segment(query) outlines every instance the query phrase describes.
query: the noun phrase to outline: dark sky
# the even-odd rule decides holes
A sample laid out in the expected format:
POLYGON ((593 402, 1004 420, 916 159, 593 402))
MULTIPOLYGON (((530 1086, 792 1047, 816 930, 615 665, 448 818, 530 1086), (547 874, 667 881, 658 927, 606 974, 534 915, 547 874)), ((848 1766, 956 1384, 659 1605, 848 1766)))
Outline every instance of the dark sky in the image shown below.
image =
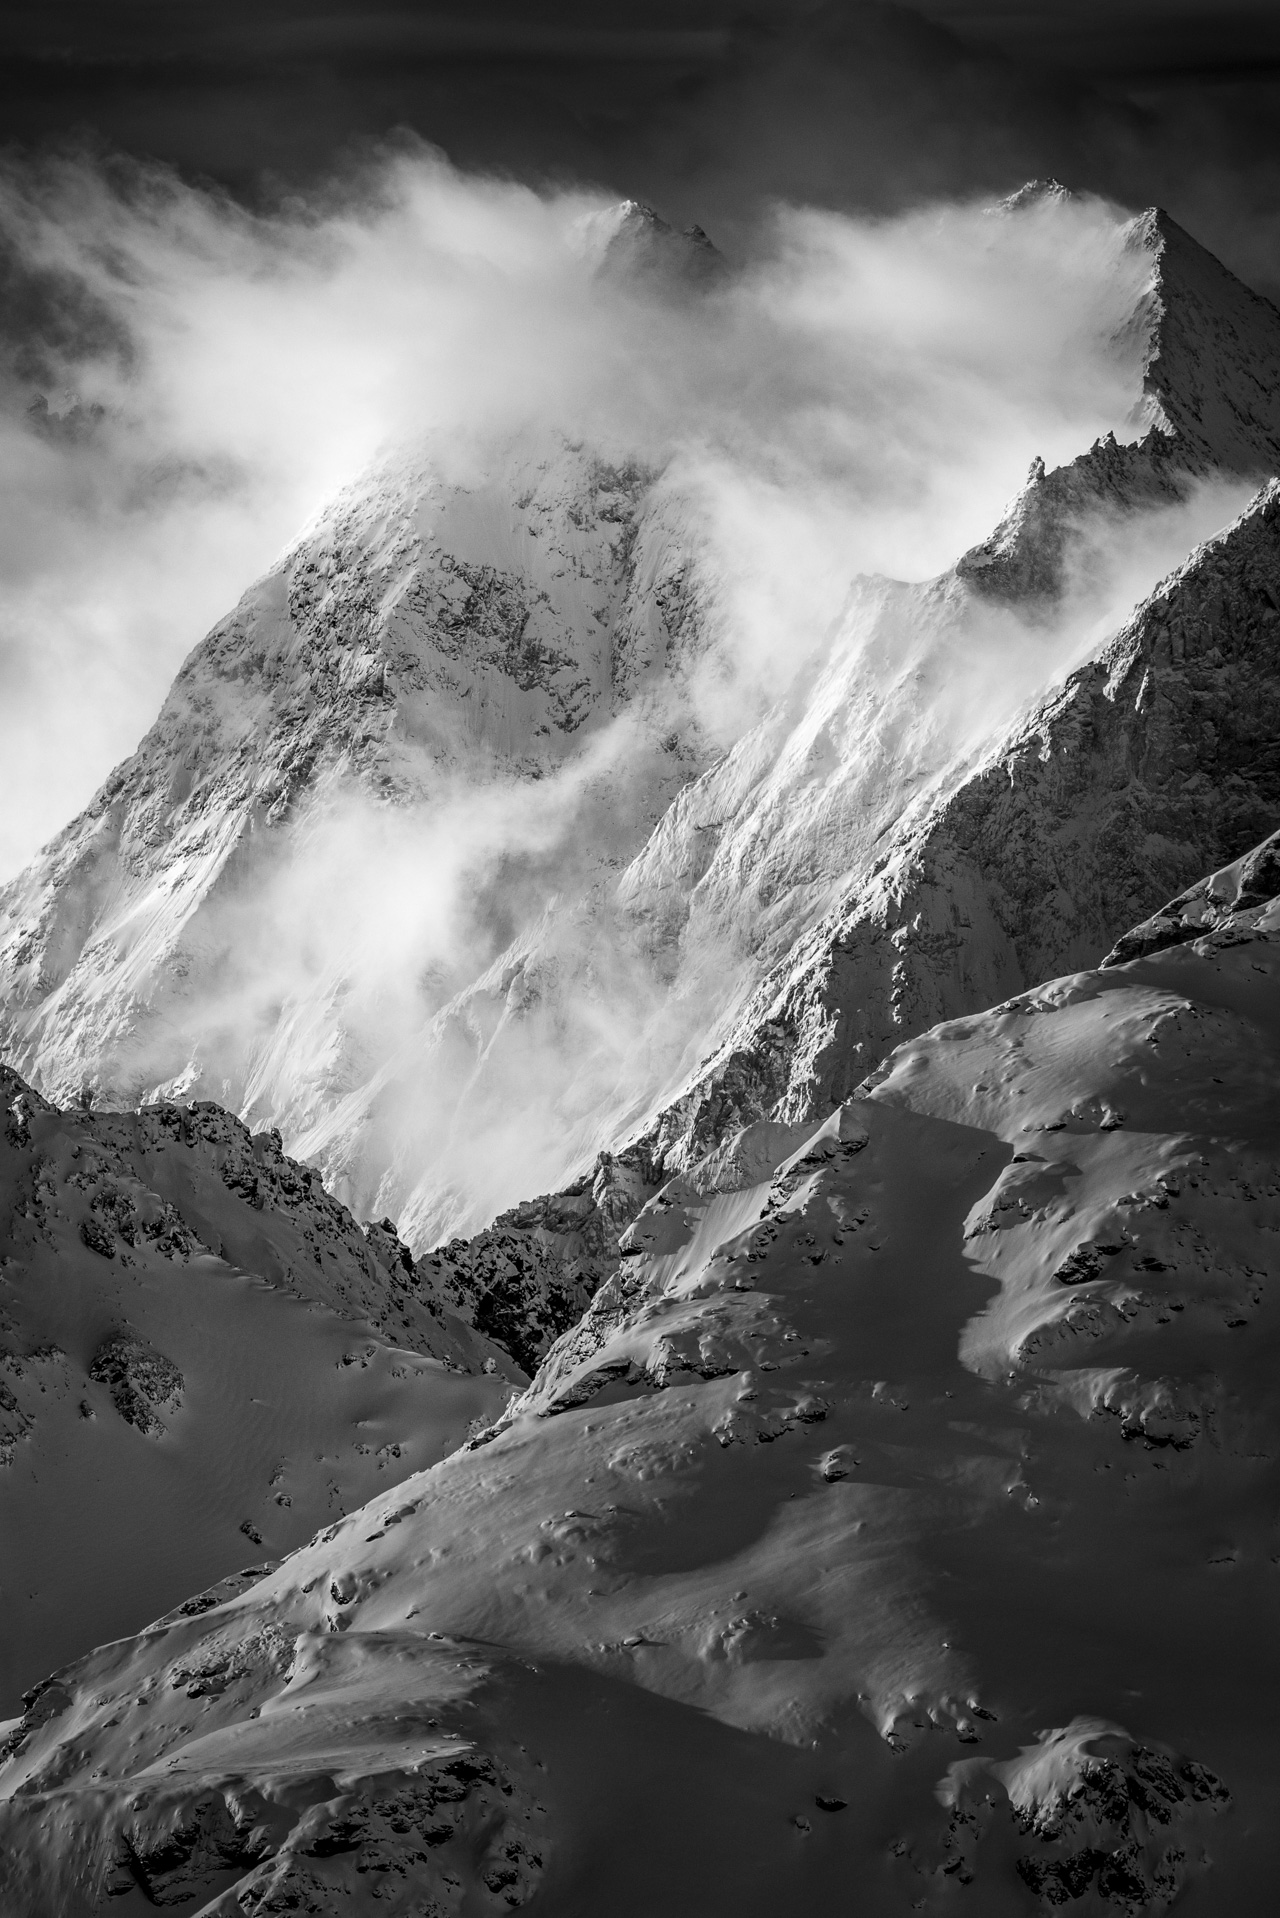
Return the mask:
POLYGON ((1136 205, 1160 200, 1257 284, 1279 282, 1280 0, 916 0, 913 6, 866 0, 756 0, 467 0, 363 0, 9 0, 0 29, 0 121, 23 152, 81 139, 159 159, 253 199, 339 171, 362 146, 404 127, 441 146, 458 162, 538 178, 580 178, 650 199, 678 220, 698 219, 731 246, 763 197, 773 194, 882 209, 941 192, 1005 188, 1034 173, 1050 173, 1136 205))

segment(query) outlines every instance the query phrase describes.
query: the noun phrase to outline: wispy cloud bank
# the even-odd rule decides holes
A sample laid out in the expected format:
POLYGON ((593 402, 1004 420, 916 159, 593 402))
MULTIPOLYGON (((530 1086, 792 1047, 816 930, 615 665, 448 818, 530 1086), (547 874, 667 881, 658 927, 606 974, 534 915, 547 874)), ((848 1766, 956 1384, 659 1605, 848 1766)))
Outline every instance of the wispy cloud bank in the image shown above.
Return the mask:
POLYGON ((426 150, 401 151, 323 197, 261 217, 160 173, 61 161, 0 180, 0 220, 14 269, 0 454, 0 637, 11 803, 0 844, 0 869, 13 869, 135 742, 181 656, 335 489, 394 441, 427 443, 437 464, 465 476, 497 437, 533 426, 677 465, 706 506, 745 652, 771 687, 859 569, 926 575, 981 533, 1034 453, 1053 461, 1125 415, 1136 377, 1110 344, 1144 269, 1122 250, 1114 214, 1095 201, 996 219, 978 207, 931 209, 883 223, 781 208, 759 250, 696 301, 659 301, 597 276, 589 237, 599 198, 463 177, 426 150))

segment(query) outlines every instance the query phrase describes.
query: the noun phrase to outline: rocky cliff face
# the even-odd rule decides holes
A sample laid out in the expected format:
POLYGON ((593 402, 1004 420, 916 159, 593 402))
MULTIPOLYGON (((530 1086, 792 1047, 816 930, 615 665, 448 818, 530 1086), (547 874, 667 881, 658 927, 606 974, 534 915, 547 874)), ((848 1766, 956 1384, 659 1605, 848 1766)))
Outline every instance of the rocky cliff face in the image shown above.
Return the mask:
POLYGON ((789 893, 791 950, 757 949, 778 962, 724 1037, 707 1075, 659 1122, 658 1151, 697 1154, 713 1141, 717 1101, 729 1118, 817 1113, 904 1033, 1069 965, 1097 962, 1118 931, 1195 876, 1241 851, 1275 824, 1272 665, 1280 582, 1275 575, 1275 493, 1266 487, 1229 530, 1191 553, 1064 684, 1044 694, 1071 642, 1053 635, 1072 573, 1091 572, 1099 527, 1140 527, 1143 513, 1211 472, 1261 480, 1280 469, 1280 318, 1160 212, 1134 222, 1126 243, 1151 257, 1153 280, 1131 323, 1146 340, 1132 441, 1105 440, 1054 474, 1038 470, 991 539, 925 591, 880 587, 870 622, 864 587, 845 625, 870 632, 868 644, 833 661, 799 716, 740 749, 765 760, 765 777, 713 771, 675 806, 623 884, 644 899, 646 860, 688 875, 687 912, 725 919, 745 889, 757 924, 789 893), (954 659, 995 650, 992 673, 967 680, 954 659), (706 814, 720 843, 697 857, 691 831, 706 814), (992 648, 1012 618, 1018 644, 992 648))
POLYGON ((1273 1633, 1276 1312, 1269 1247, 1279 1226, 1274 1097, 1280 1041, 1280 901, 1270 899, 1154 955, 1065 977, 911 1040, 851 1099, 818 1124, 751 1126, 646 1204, 582 1323, 559 1339, 526 1393, 468 1447, 324 1532, 274 1570, 75 1663, 32 1691, 0 1777, 7 1898, 79 1918, 129 1890, 225 1918, 238 1911, 601 1909, 621 1914, 834 1909, 853 1879, 869 1914, 948 1909, 964 1885, 995 1918, 1067 1902, 1095 1914, 1164 1912, 1194 1886, 1214 1909, 1263 1910, 1273 1874, 1266 1809, 1280 1780, 1250 1728, 1256 1699, 1275 1682, 1273 1633))

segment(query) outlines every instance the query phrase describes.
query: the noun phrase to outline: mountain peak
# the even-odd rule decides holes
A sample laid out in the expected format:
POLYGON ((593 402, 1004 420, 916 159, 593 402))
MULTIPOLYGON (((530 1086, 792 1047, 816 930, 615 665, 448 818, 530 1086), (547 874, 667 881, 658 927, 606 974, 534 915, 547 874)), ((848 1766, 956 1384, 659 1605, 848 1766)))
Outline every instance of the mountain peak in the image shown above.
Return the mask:
POLYGON ((697 283, 723 264, 723 258, 702 227, 695 224, 681 231, 666 221, 649 204, 628 198, 595 217, 598 232, 606 236, 601 255, 600 272, 607 277, 642 275, 648 277, 657 275, 669 281, 697 283))
MULTIPOLYGON (((987 598, 1052 599, 1060 590, 1066 553, 1084 518, 1099 511, 1126 512, 1178 502, 1192 479, 1224 475, 1259 482, 1280 471, 1280 311, 1236 277, 1162 209, 1152 208, 1135 217, 1124 231, 1125 248, 1149 261, 1150 280, 1114 341, 1115 349, 1140 367, 1140 388, 1119 437, 1111 430, 1075 459, 1051 471, 1036 459, 1023 486, 990 536, 963 556, 955 571, 987 598)), ((1055 182, 1031 182, 1003 206, 1069 193, 1055 182)))
POLYGON ((1128 247, 1148 253, 1153 267, 1152 285, 1133 316, 1132 326, 1147 333, 1142 395, 1128 423, 1142 433, 1156 431, 1178 442, 1182 460, 1200 470, 1218 468, 1260 478, 1280 470, 1280 310, 1247 286, 1161 208, 1151 208, 1132 222, 1127 237, 1128 247))
POLYGON ((1002 212, 1013 212, 1044 204, 1063 204, 1075 201, 1077 196, 1072 190, 1054 177, 1032 179, 1026 182, 1014 192, 998 202, 996 210, 1002 212))

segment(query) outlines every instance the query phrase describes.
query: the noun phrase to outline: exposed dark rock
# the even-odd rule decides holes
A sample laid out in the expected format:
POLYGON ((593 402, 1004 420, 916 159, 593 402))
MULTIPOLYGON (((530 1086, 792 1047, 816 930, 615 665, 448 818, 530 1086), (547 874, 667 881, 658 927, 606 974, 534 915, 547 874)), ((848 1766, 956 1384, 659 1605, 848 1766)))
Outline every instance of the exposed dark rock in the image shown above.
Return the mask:
POLYGON ((1123 936, 1101 962, 1103 966, 1120 965, 1205 935, 1238 913, 1261 907, 1280 894, 1280 832, 1273 834, 1241 858, 1196 884, 1123 936))
POLYGON ((643 1142, 618 1154, 601 1154, 591 1173, 564 1190, 528 1201, 499 1216, 490 1227, 470 1240, 457 1239, 422 1258, 417 1267, 427 1284, 486 1336, 502 1346, 530 1376, 554 1341, 578 1321, 596 1292, 618 1263, 620 1237, 661 1181, 661 1173, 643 1142))
POLYGON ((121 1417, 147 1436, 160 1436, 166 1428, 158 1412, 179 1409, 185 1384, 180 1370, 162 1353, 132 1333, 122 1332, 108 1337, 97 1350, 89 1367, 89 1378, 108 1386, 112 1400, 121 1417))

